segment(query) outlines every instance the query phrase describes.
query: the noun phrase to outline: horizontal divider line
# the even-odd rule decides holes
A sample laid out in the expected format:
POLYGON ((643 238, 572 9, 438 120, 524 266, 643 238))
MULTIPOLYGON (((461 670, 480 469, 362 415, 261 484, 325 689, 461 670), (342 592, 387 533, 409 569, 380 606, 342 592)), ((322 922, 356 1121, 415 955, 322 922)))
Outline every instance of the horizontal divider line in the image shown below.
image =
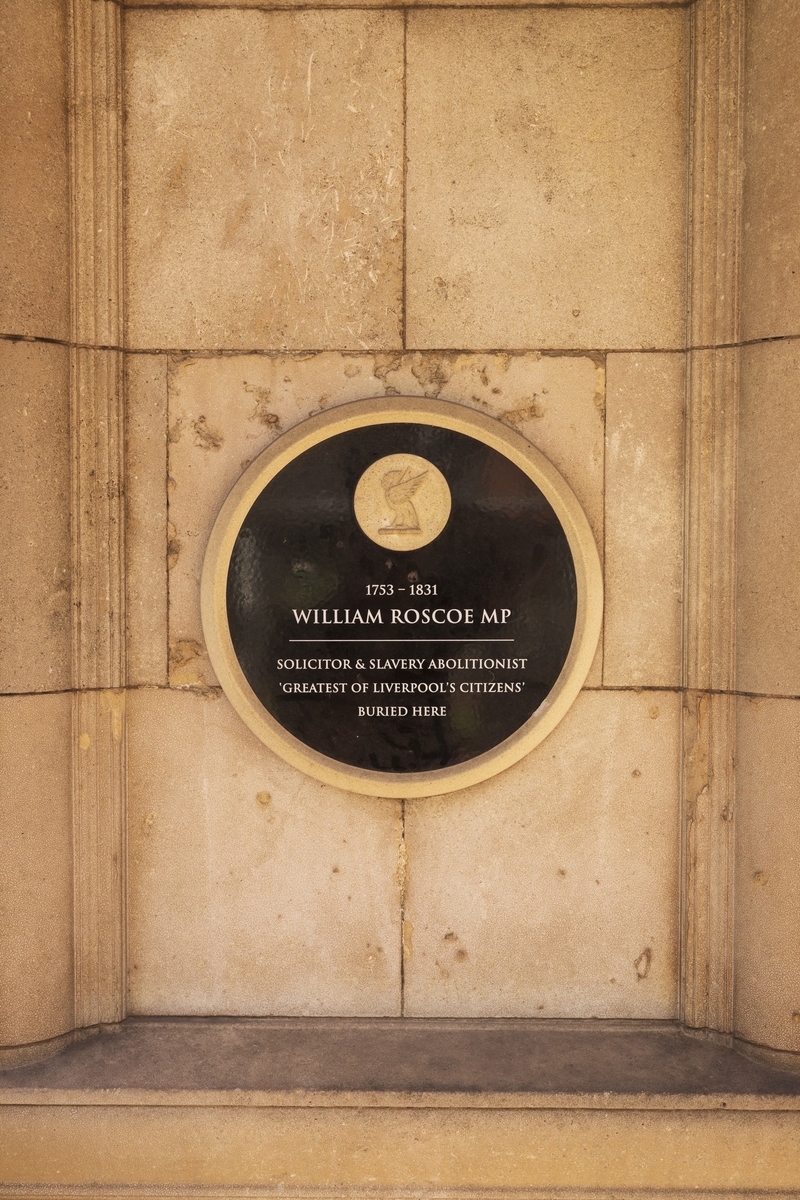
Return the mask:
MULTIPOLYGON (((680 354, 742 348, 777 342, 800 340, 800 333, 776 335, 731 342, 670 347, 568 347, 545 348, 532 344, 527 347, 389 347, 382 346, 358 349, 334 347, 313 348, 226 348, 132 347, 121 345, 91 344, 74 342, 64 339, 13 333, 0 333, 0 340, 4 341, 56 345, 72 349, 119 352, 128 355, 162 355, 199 358, 231 357, 302 358, 312 355, 334 354, 344 356, 363 357, 379 354, 396 354, 402 357, 416 353, 447 356, 504 355, 521 356, 536 354, 545 357, 607 357, 612 355, 653 354, 680 354)), ((681 5, 667 5, 678 9, 681 5)))
POLYGON ((526 347, 481 346, 469 347, 388 347, 381 346, 357 349, 336 347, 278 348, 181 348, 171 347, 153 348, 129 347, 123 348, 126 354, 162 354, 197 357, 242 357, 246 356, 274 358, 329 354, 357 357, 365 357, 377 354, 405 355, 420 354, 461 356, 482 354, 522 356, 536 354, 546 357, 581 357, 641 354, 684 354, 694 352, 742 348, 766 343, 797 340, 800 336, 800 332, 794 334, 773 335, 734 342, 663 347, 543 347, 532 344, 526 347))
POLYGON ((0 340, 33 344, 37 343, 60 346, 71 349, 94 351, 107 351, 119 353, 128 353, 122 345, 91 344, 76 342, 65 339, 24 334, 0 333, 0 340))
POLYGON ((395 11, 437 10, 442 11, 473 9, 489 11, 528 12, 544 9, 591 10, 598 9, 627 10, 634 9, 659 9, 672 10, 692 7, 698 0, 613 0, 542 0, 541 4, 533 0, 518 4, 504 0, 500 3, 484 2, 460 2, 444 3, 440 0, 429 3, 424 0, 418 2, 377 4, 368 2, 351 4, 339 2, 334 4, 302 3, 269 4, 265 3, 203 3, 195 0, 136 0, 111 0, 116 4, 128 9, 143 11, 164 9, 178 11, 186 9, 198 11, 211 10, 257 11, 268 12, 315 11, 322 12, 355 10, 380 12, 395 11))
POLYGON ((460 645, 468 643, 513 643, 515 639, 485 638, 441 639, 398 638, 364 639, 323 638, 319 639, 289 639, 289 644, 331 644, 336 643, 359 644, 392 643, 405 643, 409 644, 430 643, 460 645))

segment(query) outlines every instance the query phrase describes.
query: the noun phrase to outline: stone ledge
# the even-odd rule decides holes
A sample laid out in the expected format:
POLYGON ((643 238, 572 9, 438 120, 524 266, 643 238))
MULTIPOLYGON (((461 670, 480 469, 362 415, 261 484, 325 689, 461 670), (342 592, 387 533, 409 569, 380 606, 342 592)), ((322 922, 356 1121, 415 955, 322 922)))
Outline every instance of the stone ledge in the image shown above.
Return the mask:
MULTIPOLYGON (((4 1185, 0 1183, 0 1199, 5 1200, 138 1200, 270 1200, 361 1200, 623 1200, 688 1200, 689 1191, 671 1189, 633 1188, 625 1190, 589 1187, 479 1188, 468 1187, 442 1188, 367 1187, 343 1190, 334 1187, 304 1188, 287 1187, 220 1185, 211 1188, 201 1185, 127 1185, 123 1187, 55 1185, 4 1185)), ((796 1200, 796 1190, 749 1189, 691 1189, 691 1200, 796 1200)))
POLYGON ((572 1108, 690 1110, 726 1109, 747 1111, 800 1110, 800 1074, 744 1054, 716 1038, 687 1034, 674 1022, 601 1020, 331 1018, 133 1017, 116 1026, 102 1027, 61 1050, 62 1038, 51 1043, 57 1053, 42 1061, 0 1071, 0 1104, 99 1105, 205 1105, 274 1107, 572 1108))
POLYGON ((752 1060, 716 1037, 701 1037, 670 1021, 493 1018, 489 1019, 302 1017, 131 1017, 118 1025, 104 1028, 42 1062, 0 1072, 0 1103, 8 1090, 117 1090, 242 1092, 389 1092, 553 1094, 557 1093, 744 1095, 800 1096, 800 1075, 752 1060))
POLYGON ((525 1200, 702 1196, 790 1196, 800 1191, 800 1075, 775 1069, 712 1041, 686 1036, 674 1023, 507 1020, 137 1018, 71 1047, 45 1062, 0 1073, 0 1199, 54 1195, 81 1198, 219 1196, 316 1200, 420 1197, 487 1200, 524 1190, 525 1200))
POLYGON ((630 1188, 625 1190, 588 1187, 503 1188, 441 1187, 427 1189, 398 1187, 362 1187, 344 1190, 333 1187, 250 1186, 218 1185, 211 1188, 201 1185, 127 1185, 123 1187, 58 1185, 4 1185, 0 1182, 0 1199, 5 1200, 194 1200, 327 1200, 408 1200, 623 1200, 687 1200, 690 1193, 693 1200, 796 1200, 796 1190, 768 1189, 693 1189, 689 1192, 675 1189, 630 1188))
POLYGON ((547 1092, 542 1094, 492 1093, 311 1091, 305 1090, 275 1092, 240 1090, 218 1091, 123 1089, 8 1089, 0 1097, 0 1113, 3 1106, 113 1107, 156 1107, 281 1108, 306 1109, 310 1108, 508 1110, 597 1110, 689 1112, 713 1111, 742 1112, 800 1112, 800 1097, 773 1094, 750 1096, 725 1093, 706 1096, 680 1093, 659 1095, 646 1092, 632 1094, 547 1092))
MULTIPOLYGON (((152 0, 113 0, 123 8, 187 8, 293 10, 352 8, 385 9, 423 9, 448 7, 465 8, 520 8, 559 7, 565 8, 584 7, 630 8, 643 7, 654 7, 653 0, 592 0, 477 0, 427 0, 338 0, 268 0, 152 0)), ((657 6, 688 7, 692 0, 657 0, 657 6)))

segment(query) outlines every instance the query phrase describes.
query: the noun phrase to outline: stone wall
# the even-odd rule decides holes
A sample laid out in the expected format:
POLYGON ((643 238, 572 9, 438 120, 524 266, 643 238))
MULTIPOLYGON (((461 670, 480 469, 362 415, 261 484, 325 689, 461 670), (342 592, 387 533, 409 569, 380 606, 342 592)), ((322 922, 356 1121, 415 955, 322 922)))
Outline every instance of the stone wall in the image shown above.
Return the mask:
POLYGON ((161 10, 153 7, 126 14, 127 299, 130 433, 130 702, 130 1005, 133 1012, 670 1018, 677 1014, 681 490, 685 265, 687 14, 684 9, 400 11, 161 10), (606 561, 608 603, 605 638, 583 695, 558 730, 520 765, 459 795, 404 803, 353 796, 305 778, 255 741, 220 694, 204 650, 199 611, 199 573, 211 522, 242 468, 279 434, 312 413, 347 400, 393 394, 433 396, 480 408, 522 432, 556 463, 583 502, 606 561))
POLYGON ((68 94, 67 14, 63 6, 47 0, 19 0, 4 7, 0 25, 4 62, 0 156, 3 162, 0 286, 0 389, 0 478, 3 487, 0 549, 3 601, 0 611, 0 747, 0 806, 3 830, 0 860, 0 1046, 35 1042, 67 1033, 74 1025, 71 769, 72 647, 70 517, 70 338, 68 94))
POLYGON ((745 145, 741 382, 739 442, 738 566, 737 711, 738 830, 736 890, 736 1032, 754 1043, 800 1051, 800 974, 797 897, 800 886, 800 627, 797 580, 796 532, 800 515, 800 493, 795 465, 800 451, 800 425, 796 393, 800 359, 800 198, 788 169, 800 131, 800 84, 794 62, 800 49, 800 23, 795 6, 782 0, 749 0, 746 38, 745 145))
POLYGON ((781 154, 797 118, 787 29, 800 36, 800 21, 782 0, 749 0, 746 31, 738 0, 682 4, 300 7, 81 0, 15 0, 0 28, 15 64, 7 135, 14 157, 2 270, 9 283, 2 311, 7 522, 0 543, 11 599, 0 619, 6 771, 0 785, 12 832, 0 864, 10 916, 0 925, 8 1007, 0 1012, 0 1045, 19 1046, 134 1014, 516 1016, 675 1019, 781 1049, 800 1049, 790 898, 796 888, 794 596, 783 569, 791 552, 794 474, 778 464, 798 422, 790 415, 797 209, 781 154), (561 725, 523 761, 491 781, 446 797, 402 802, 356 796, 307 779, 259 744, 222 696, 204 650, 198 603, 199 569, 213 518, 232 484, 259 451, 306 416, 348 400, 395 394, 433 396, 480 409, 521 432, 556 464, 583 503, 605 564, 605 630, 585 688, 561 725))

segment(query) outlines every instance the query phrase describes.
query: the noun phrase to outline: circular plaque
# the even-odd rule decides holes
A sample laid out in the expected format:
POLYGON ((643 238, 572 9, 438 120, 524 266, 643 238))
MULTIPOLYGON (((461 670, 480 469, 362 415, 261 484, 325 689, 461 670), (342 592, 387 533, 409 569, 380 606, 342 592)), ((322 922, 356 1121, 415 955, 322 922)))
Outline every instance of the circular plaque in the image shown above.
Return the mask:
POLYGON ((251 464, 225 499, 206 551, 202 587, 203 626, 211 660, 225 693, 253 732, 281 756, 320 780, 366 794, 401 797, 441 794, 485 779, 517 761, 547 735, 573 702, 590 668, 599 635, 602 607, 601 568, 589 524, 573 493, 555 468, 526 440, 489 417, 451 403, 413 398, 391 398, 347 404, 304 422, 276 441, 251 464))

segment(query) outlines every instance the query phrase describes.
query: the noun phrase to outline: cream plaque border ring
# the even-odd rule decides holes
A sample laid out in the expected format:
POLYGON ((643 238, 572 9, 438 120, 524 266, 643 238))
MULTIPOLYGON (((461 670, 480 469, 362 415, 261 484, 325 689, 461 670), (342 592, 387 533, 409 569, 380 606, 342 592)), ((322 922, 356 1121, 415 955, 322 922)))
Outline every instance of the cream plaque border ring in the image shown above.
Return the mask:
MULTIPOLYGON (((497 420, 454 403, 411 397, 390 397, 348 403, 308 419, 281 436, 255 459, 234 485, 216 518, 205 554, 201 586, 202 623, 209 656, 224 693, 252 732, 278 755, 307 774, 330 785, 368 795, 407 798, 443 794, 484 781, 520 760, 546 737, 566 713, 577 696, 591 667, 601 628, 603 600, 602 570, 590 525, 574 493, 558 471, 532 444, 497 420), (466 762, 434 770, 403 773, 373 771, 340 763, 313 749, 288 732, 261 704, 247 681, 235 653, 230 634, 227 613, 227 580, 231 555, 242 524, 260 493, 285 466, 310 448, 338 434, 375 424, 426 424, 453 430, 486 444, 510 460, 534 482, 551 505, 565 533, 574 563, 577 593, 575 628, 566 661, 551 691, 533 715, 505 741, 466 762)), ((399 479, 401 499, 415 489, 401 486, 414 478, 409 468, 399 479)))

